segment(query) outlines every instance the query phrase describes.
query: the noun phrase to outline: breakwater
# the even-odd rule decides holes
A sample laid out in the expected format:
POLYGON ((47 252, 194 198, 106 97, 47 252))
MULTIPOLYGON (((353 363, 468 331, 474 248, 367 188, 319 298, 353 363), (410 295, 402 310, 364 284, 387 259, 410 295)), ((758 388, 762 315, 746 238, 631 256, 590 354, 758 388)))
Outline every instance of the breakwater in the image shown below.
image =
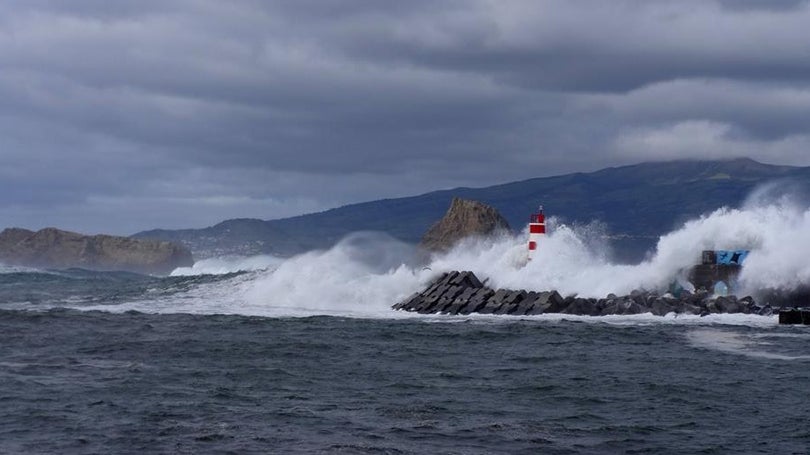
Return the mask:
POLYGON ((684 291, 677 297, 670 294, 660 294, 654 291, 637 290, 622 296, 610 294, 604 298, 585 298, 574 295, 562 296, 556 291, 532 291, 489 288, 471 271, 452 271, 439 276, 423 290, 394 305, 392 309, 427 314, 441 314, 464 315, 473 313, 484 314, 501 314, 522 316, 549 313, 596 316, 607 315, 624 315, 648 313, 662 316, 670 313, 704 315, 715 313, 735 313, 771 315, 780 310, 767 305, 759 305, 752 297, 714 296, 706 291, 690 292, 684 291))

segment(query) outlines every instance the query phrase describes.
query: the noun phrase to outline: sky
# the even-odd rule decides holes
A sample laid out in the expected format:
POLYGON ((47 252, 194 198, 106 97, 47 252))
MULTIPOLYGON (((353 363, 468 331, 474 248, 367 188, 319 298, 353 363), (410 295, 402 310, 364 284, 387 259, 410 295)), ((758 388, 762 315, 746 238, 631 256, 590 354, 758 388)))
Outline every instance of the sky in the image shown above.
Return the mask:
POLYGON ((51 226, 91 233, 131 234, 145 229, 204 227, 232 217, 281 218, 355 202, 410 195, 459 186, 480 186, 647 161, 747 157, 773 164, 810 165, 810 3, 797 0, 411 0, 271 1, 249 0, 5 0, 0 3, 0 227, 19 226, 34 229, 51 226))

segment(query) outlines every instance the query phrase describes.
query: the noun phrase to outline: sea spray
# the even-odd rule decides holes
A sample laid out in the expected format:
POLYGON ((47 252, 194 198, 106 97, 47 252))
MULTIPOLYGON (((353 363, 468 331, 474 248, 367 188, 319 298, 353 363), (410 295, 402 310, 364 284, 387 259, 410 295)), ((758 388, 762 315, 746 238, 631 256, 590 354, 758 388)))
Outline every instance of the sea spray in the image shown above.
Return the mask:
POLYGON ((271 255, 246 256, 228 256, 205 259, 195 262, 192 267, 183 267, 175 269, 170 276, 184 276, 210 274, 217 275, 238 272, 264 270, 272 270, 282 263, 284 259, 271 255))
POLYGON ((550 218, 548 234, 539 245, 534 260, 527 261, 527 232, 490 238, 473 238, 462 241, 448 252, 420 260, 415 248, 383 234, 361 233, 350 235, 328 250, 313 251, 287 259, 265 257, 203 262, 196 268, 175 273, 210 273, 220 266, 222 270, 257 270, 229 279, 207 283, 170 296, 163 295, 155 302, 148 296, 120 307, 159 312, 225 313, 273 316, 340 315, 366 317, 399 317, 389 307, 422 288, 440 273, 449 270, 472 270, 491 287, 534 290, 556 290, 565 295, 577 294, 582 297, 603 297, 610 293, 627 294, 634 289, 663 290, 675 279, 682 278, 688 268, 699 262, 702 249, 751 249, 739 281, 744 293, 766 288, 789 289, 810 280, 810 264, 804 259, 810 257, 810 210, 789 198, 764 198, 760 195, 752 198, 740 209, 723 208, 687 222, 661 238, 646 260, 634 266, 612 262, 604 241, 604 229, 597 224, 579 226, 565 224, 550 218))
MULTIPOLYGON (((333 300, 347 299, 345 306, 375 307, 379 298, 391 304, 409 291, 418 290, 433 274, 449 270, 473 270, 492 287, 539 290, 555 289, 565 294, 576 294, 586 297, 602 297, 610 293, 625 294, 635 289, 663 289, 699 261, 703 249, 748 249, 752 250, 741 278, 744 289, 793 286, 807 276, 807 266, 801 261, 775 261, 781 250, 774 246, 784 239, 797 244, 795 257, 810 257, 810 241, 803 241, 801 236, 810 233, 810 213, 795 206, 777 203, 765 206, 752 205, 739 209, 722 208, 685 224, 660 239, 655 250, 647 260, 635 265, 624 265, 611 262, 606 251, 599 247, 598 234, 590 227, 573 227, 558 223, 538 247, 536 259, 526 263, 525 233, 486 239, 467 239, 445 254, 434 256, 425 267, 394 266, 395 260, 387 264, 387 270, 353 263, 348 245, 340 244, 330 251, 295 257, 284 275, 269 274, 256 284, 257 289, 265 290, 263 282, 271 283, 270 289, 278 289, 284 283, 298 294, 305 290, 318 296, 330 295, 333 300), (312 283, 310 277, 296 272, 313 268, 323 274, 317 283, 312 283), (752 273, 759 268, 776 270, 780 279, 761 273, 752 273), (334 261, 342 264, 337 271, 330 266, 334 261), (291 286, 299 282, 311 283, 307 286, 291 286), (360 284, 362 293, 353 288, 360 284)), ((375 245, 370 244, 364 254, 372 257, 375 245)), ((259 298, 263 293, 257 292, 252 295, 259 298)), ((278 292, 279 297, 284 299, 284 292, 278 292)))
POLYGON ((760 289, 772 288, 788 290, 810 281, 810 211, 785 202, 766 205, 747 205, 741 209, 721 208, 709 214, 687 222, 674 231, 661 237, 648 259, 636 265, 622 265, 610 261, 604 251, 593 247, 592 232, 562 225, 551 231, 538 246, 535 259, 524 265, 525 246, 521 236, 500 239, 490 242, 475 240, 463 242, 446 255, 435 258, 430 267, 440 270, 470 270, 490 279, 490 286, 517 289, 544 290, 554 289, 564 294, 577 294, 584 297, 603 297, 609 293, 626 294, 635 289, 664 290, 674 279, 683 279, 686 270, 699 262, 702 250, 725 249, 746 249, 751 251, 739 280, 743 293, 754 293, 760 289))
POLYGON ((249 302, 275 307, 290 314, 301 311, 311 314, 365 314, 370 315, 390 312, 390 304, 414 291, 432 275, 432 270, 415 265, 415 248, 385 235, 373 233, 357 233, 349 236, 329 250, 310 252, 288 259, 272 272, 265 273, 250 286, 245 295, 249 302))

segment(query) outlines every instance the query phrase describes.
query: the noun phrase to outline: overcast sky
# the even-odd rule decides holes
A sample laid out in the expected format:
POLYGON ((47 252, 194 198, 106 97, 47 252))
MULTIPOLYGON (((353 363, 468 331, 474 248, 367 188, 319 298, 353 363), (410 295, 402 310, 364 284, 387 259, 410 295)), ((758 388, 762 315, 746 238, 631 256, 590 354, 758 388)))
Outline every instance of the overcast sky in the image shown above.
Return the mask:
POLYGON ((0 11, 0 226, 59 227, 90 233, 130 234, 146 228, 203 227, 231 217, 279 218, 359 201, 409 195, 458 186, 477 186, 652 160, 748 156, 767 163, 810 165, 810 3, 794 0, 562 0, 558 1, 206 0, 3 0, 0 11))

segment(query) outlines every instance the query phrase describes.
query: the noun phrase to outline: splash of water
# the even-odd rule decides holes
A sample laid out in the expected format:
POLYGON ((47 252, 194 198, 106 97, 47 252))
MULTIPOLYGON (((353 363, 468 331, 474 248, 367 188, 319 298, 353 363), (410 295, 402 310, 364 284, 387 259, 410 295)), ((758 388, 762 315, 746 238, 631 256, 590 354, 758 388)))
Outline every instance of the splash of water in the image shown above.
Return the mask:
POLYGON ((757 192, 739 209, 722 208, 686 223, 660 238, 655 249, 644 262, 633 265, 613 263, 603 240, 603 229, 597 224, 576 227, 564 225, 554 218, 548 219, 549 233, 538 246, 534 259, 527 263, 527 229, 516 235, 505 235, 497 238, 465 240, 447 253, 432 256, 426 264, 416 261, 414 248, 381 234, 361 233, 351 235, 330 249, 310 252, 285 260, 268 257, 204 262, 194 268, 175 273, 209 273, 215 270, 229 271, 265 269, 236 279, 213 283, 162 303, 162 311, 217 312, 276 316, 326 314, 371 317, 392 317, 391 305, 420 290, 441 272, 451 270, 472 270, 491 287, 534 290, 551 290, 588 297, 603 297, 609 293, 626 294, 635 289, 662 289, 687 268, 699 262, 702 249, 746 249, 751 250, 740 278, 740 285, 748 292, 764 288, 791 289, 810 280, 810 210, 792 198, 773 195, 772 191, 757 192))

